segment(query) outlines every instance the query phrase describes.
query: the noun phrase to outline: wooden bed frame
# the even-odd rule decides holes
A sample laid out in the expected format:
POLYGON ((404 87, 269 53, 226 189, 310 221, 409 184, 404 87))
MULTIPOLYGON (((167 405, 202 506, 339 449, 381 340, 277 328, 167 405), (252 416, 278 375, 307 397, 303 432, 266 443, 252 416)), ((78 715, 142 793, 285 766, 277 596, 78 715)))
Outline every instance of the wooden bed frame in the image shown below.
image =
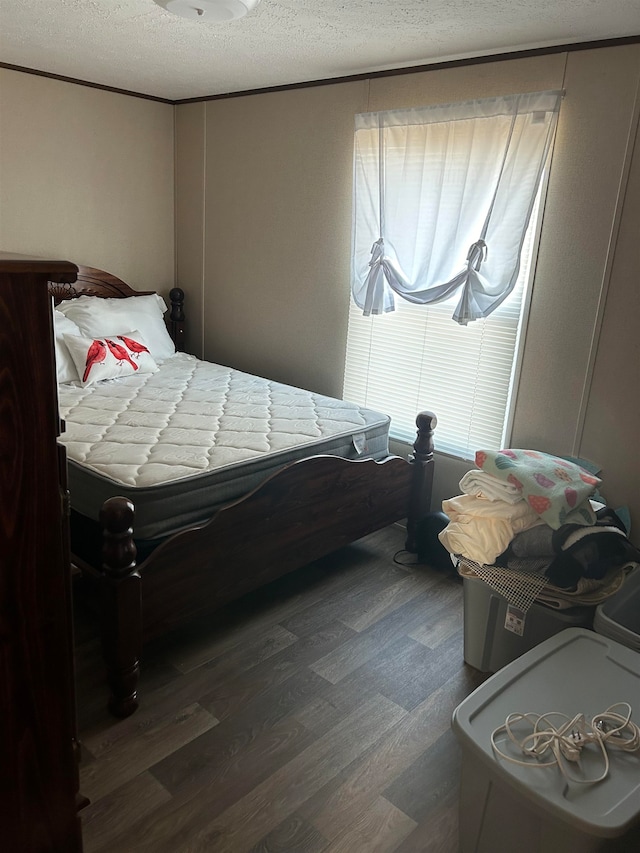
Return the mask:
MULTIPOLYGON (((437 419, 429 411, 417 415, 417 436, 410 461, 392 455, 382 461, 364 460, 351 461, 326 455, 313 456, 284 466, 244 497, 225 505, 206 523, 168 537, 138 566, 134 532, 135 508, 130 500, 116 495, 105 502, 100 515, 101 533, 96 522, 74 514, 71 538, 72 563, 99 585, 103 651, 111 694, 109 706, 114 715, 125 718, 137 709, 141 650, 144 643, 193 618, 216 609, 277 578, 400 519, 407 518, 407 550, 416 553, 416 531, 419 520, 429 512, 433 474, 433 432, 437 419)), ((101 297, 123 297, 150 294, 133 290, 121 280, 101 270, 80 266, 76 284, 49 284, 55 303, 85 294, 101 297)), ((176 287, 170 292, 171 309, 168 327, 178 350, 183 349, 184 327, 183 292, 176 287)))

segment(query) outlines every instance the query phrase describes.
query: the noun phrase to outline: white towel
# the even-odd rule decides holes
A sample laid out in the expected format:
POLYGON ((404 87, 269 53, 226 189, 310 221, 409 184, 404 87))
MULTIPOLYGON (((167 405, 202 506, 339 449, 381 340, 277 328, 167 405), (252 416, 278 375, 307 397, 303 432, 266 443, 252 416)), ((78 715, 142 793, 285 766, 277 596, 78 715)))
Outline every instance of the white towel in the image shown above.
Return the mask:
POLYGON ((490 565, 507 547, 516 534, 533 526, 542 523, 539 517, 526 501, 510 504, 500 500, 492 501, 467 495, 462 495, 441 502, 443 511, 451 521, 438 535, 440 542, 450 553, 464 556, 478 563, 490 565))
POLYGON ((469 471, 464 475, 459 484, 462 493, 491 501, 501 500, 511 504, 515 504, 522 500, 521 490, 513 484, 502 480, 492 474, 479 469, 474 469, 469 471))

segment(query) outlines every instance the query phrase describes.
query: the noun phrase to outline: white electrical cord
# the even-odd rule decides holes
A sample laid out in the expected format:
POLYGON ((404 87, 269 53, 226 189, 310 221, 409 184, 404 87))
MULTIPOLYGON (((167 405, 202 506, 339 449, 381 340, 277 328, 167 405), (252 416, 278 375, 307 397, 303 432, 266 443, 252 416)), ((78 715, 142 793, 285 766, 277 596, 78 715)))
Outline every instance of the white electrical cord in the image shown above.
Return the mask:
POLYGON ((546 767, 557 766, 566 780, 584 784, 593 784, 605 779, 609 771, 609 759, 606 748, 611 747, 631 752, 640 750, 640 728, 631 720, 632 708, 627 702, 620 702, 612 705, 602 713, 593 717, 590 726, 586 722, 584 714, 578 714, 571 718, 560 712, 551 712, 540 715, 529 713, 513 713, 507 717, 505 723, 494 730, 491 735, 491 744, 496 754, 508 761, 524 767, 546 767), (604 764, 604 770, 598 778, 587 779, 574 776, 568 770, 568 762, 579 763, 582 749, 592 742, 600 749, 604 764), (497 746, 496 739, 503 732, 530 760, 521 760, 505 753, 497 746), (524 720, 532 726, 532 732, 519 740, 511 728, 524 720), (550 718, 561 718, 561 723, 555 726, 550 718), (550 752, 549 760, 540 760, 550 752), (626 709, 624 713, 619 713, 616 709, 626 709))

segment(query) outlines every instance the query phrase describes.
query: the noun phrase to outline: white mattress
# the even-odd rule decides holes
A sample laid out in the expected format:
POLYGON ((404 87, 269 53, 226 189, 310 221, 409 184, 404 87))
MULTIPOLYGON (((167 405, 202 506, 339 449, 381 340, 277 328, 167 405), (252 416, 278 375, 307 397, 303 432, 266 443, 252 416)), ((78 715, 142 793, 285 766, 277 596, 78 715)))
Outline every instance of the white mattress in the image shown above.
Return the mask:
POLYGON ((64 384, 59 387, 60 414, 66 427, 61 439, 67 449, 72 507, 82 514, 97 520, 102 502, 113 495, 129 496, 136 508, 135 531, 140 539, 154 538, 209 517, 217 506, 250 490, 270 473, 290 461, 323 452, 350 458, 384 458, 388 453, 389 417, 344 401, 278 383, 179 353, 163 362, 156 373, 109 380, 82 387, 77 384, 64 384))

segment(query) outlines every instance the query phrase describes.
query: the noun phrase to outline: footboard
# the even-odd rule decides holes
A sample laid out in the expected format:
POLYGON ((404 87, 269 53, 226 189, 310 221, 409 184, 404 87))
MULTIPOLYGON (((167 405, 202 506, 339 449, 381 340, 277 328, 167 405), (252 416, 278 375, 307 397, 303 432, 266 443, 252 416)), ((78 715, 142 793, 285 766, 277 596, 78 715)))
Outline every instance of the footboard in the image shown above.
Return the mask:
POLYGON ((392 456, 380 462, 370 460, 352 461, 330 456, 315 456, 283 467, 247 496, 223 507, 204 525, 186 530, 166 540, 140 566, 136 566, 133 539, 134 506, 124 498, 111 498, 103 508, 104 539, 102 585, 104 650, 112 693, 111 709, 122 717, 137 707, 136 684, 141 644, 194 616, 209 612, 281 576, 393 522, 407 517, 407 549, 415 551, 414 533, 417 521, 429 511, 433 469, 433 430, 437 419, 430 413, 421 413, 417 418, 418 434, 411 461, 392 456), (142 589, 142 625, 137 617, 142 589))

